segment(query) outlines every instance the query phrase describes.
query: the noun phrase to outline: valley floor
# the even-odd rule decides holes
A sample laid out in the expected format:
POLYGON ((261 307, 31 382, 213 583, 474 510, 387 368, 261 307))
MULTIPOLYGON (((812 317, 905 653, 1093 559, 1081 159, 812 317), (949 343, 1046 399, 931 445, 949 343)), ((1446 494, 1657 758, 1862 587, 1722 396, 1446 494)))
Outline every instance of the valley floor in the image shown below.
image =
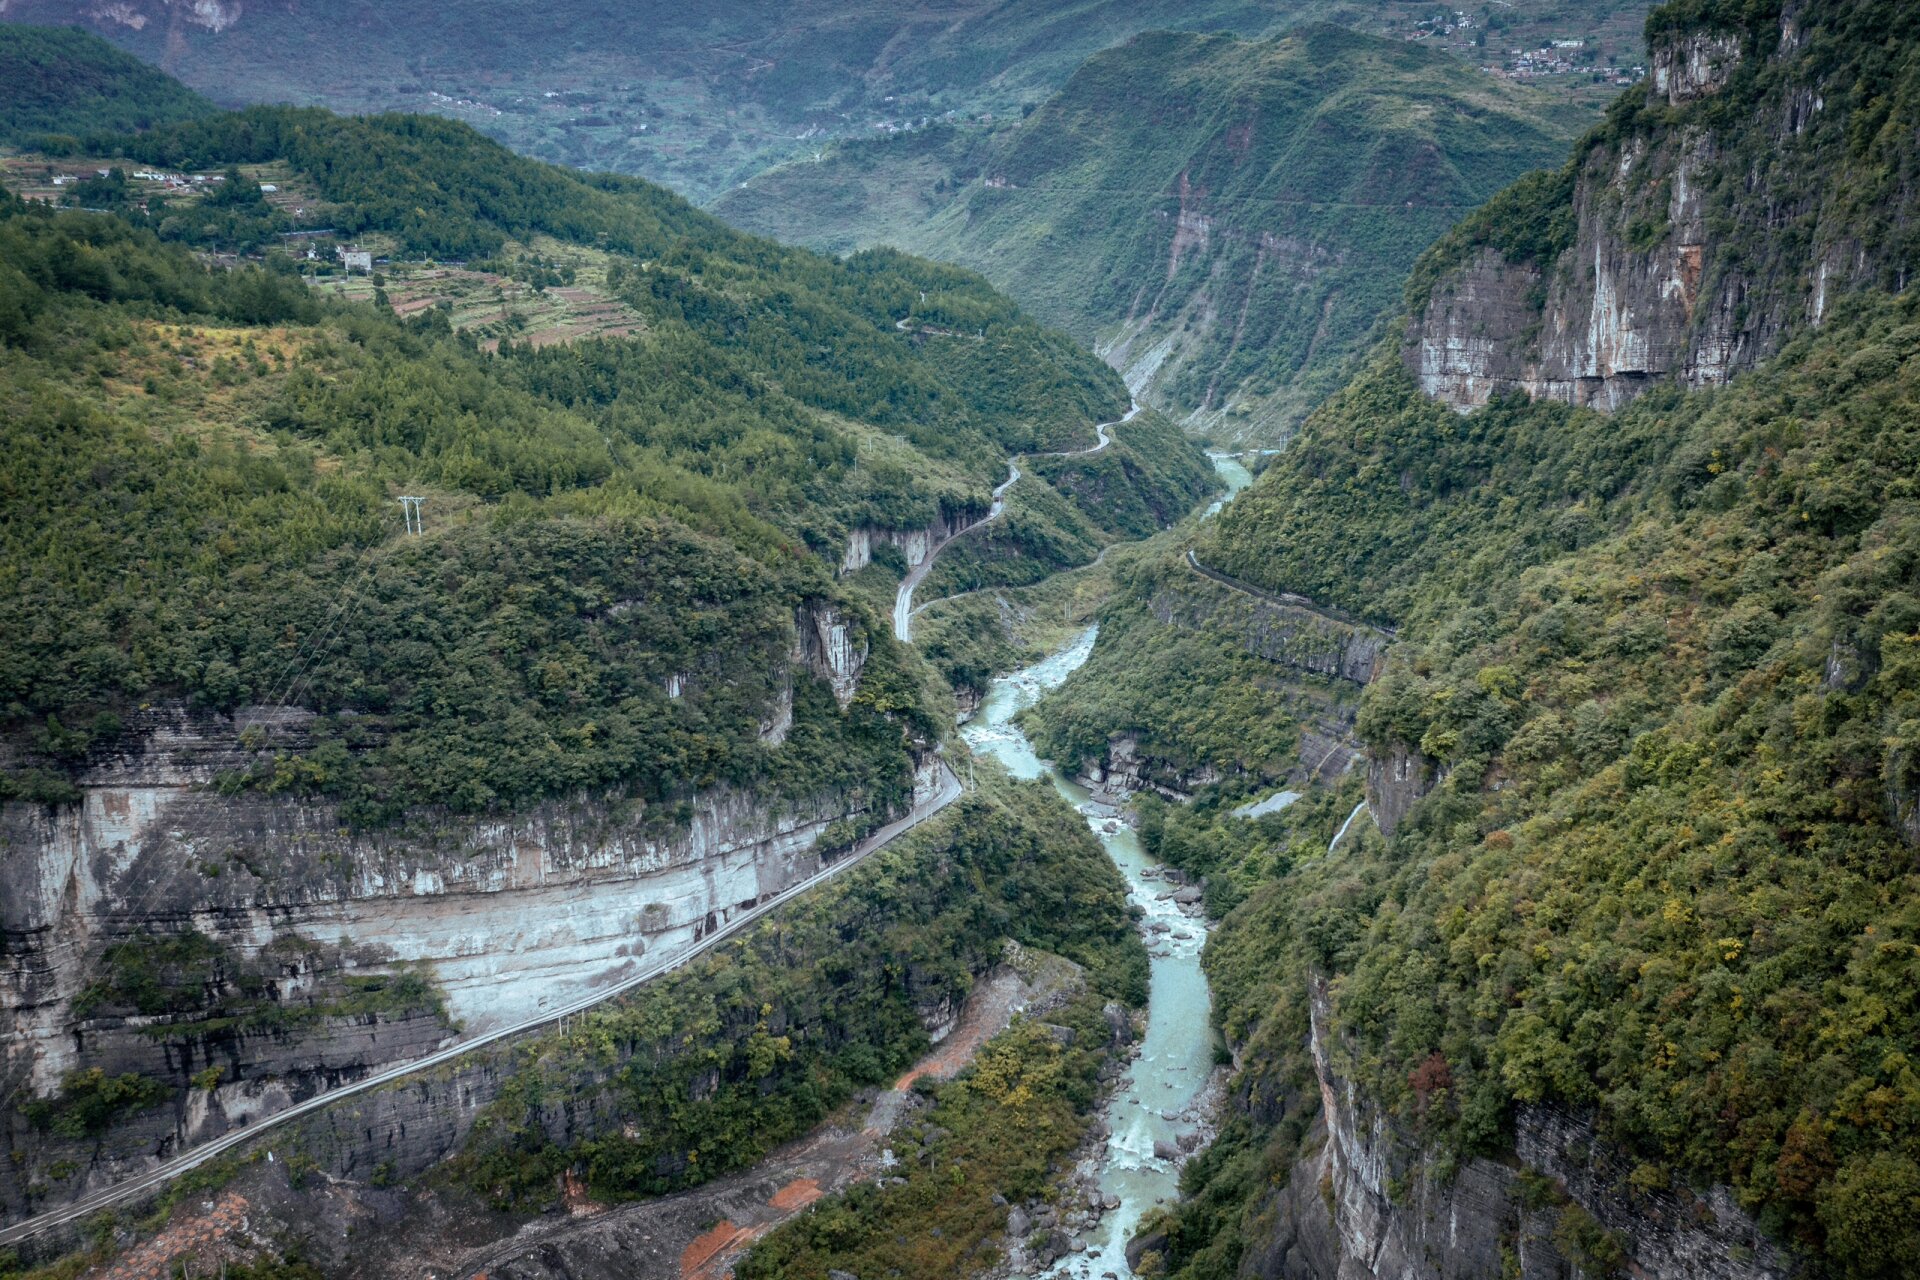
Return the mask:
POLYGON ((925 1103, 912 1088, 919 1079, 947 1080, 968 1066, 982 1045, 1008 1027, 1015 1014, 1045 1004, 1060 993, 1071 968, 1047 971, 1033 984, 1003 965, 976 986, 940 1044, 886 1090, 862 1094, 815 1132, 773 1153, 754 1167, 680 1194, 609 1208, 578 1195, 568 1197, 567 1216, 546 1216, 525 1225, 510 1238, 479 1245, 470 1242, 471 1225, 425 1220, 368 1261, 366 1274, 405 1280, 450 1274, 480 1280, 596 1280, 631 1277, 662 1280, 721 1280, 755 1240, 824 1197, 858 1182, 884 1176, 891 1164, 888 1137, 925 1103), (456 1246, 435 1243, 462 1237, 456 1246))

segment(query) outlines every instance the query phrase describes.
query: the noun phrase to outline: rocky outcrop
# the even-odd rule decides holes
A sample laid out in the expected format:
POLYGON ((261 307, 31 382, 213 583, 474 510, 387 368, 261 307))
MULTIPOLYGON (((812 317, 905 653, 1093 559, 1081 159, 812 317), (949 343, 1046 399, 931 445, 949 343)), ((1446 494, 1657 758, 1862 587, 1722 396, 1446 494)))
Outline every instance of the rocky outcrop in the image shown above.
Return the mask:
POLYGON ((908 569, 917 568, 936 549, 969 521, 964 517, 956 518, 943 511, 932 523, 920 528, 902 529, 864 525, 853 529, 838 570, 843 576, 857 572, 872 562, 874 549, 879 546, 890 546, 900 549, 908 569))
MULTIPOLYGON (((174 21, 200 27, 211 33, 224 32, 238 23, 244 13, 241 0, 105 0, 75 8, 83 10, 87 18, 100 27, 122 26, 141 31, 151 22, 164 26, 174 21)), ((0 13, 8 6, 0 3, 0 13)))
POLYGON ((843 710, 851 703, 869 652, 865 639, 856 639, 849 621, 836 607, 824 602, 812 602, 796 614, 796 637, 790 660, 828 685, 843 710))
POLYGON ((1652 50, 1651 93, 1664 97, 1669 105, 1678 106, 1713 93, 1723 87, 1741 58, 1741 42, 1735 34, 1693 31, 1659 43, 1652 50))
MULTIPOLYGON (((1266 1280, 1462 1280, 1513 1274, 1525 1280, 1576 1280, 1596 1272, 1574 1225, 1597 1225, 1625 1255, 1627 1272, 1651 1280, 1783 1280, 1791 1270, 1722 1187, 1697 1196, 1687 1192, 1644 1193, 1628 1186, 1631 1163, 1607 1147, 1586 1123, 1547 1108, 1523 1108, 1516 1119, 1519 1168, 1482 1158, 1469 1159, 1449 1173, 1339 1072, 1329 992, 1317 979, 1310 987, 1311 1057, 1320 1110, 1304 1150, 1258 1220, 1262 1231, 1249 1241, 1239 1274, 1266 1280)), ((1305 1099, 1290 1098, 1288 1106, 1312 1105, 1305 1099)))
POLYGON ((1368 757, 1366 798, 1369 810, 1383 835, 1390 837, 1418 801, 1434 789, 1445 777, 1445 773, 1419 751, 1401 742, 1386 746, 1384 755, 1371 751, 1368 757))
POLYGON ((1364 625, 1340 621, 1314 609, 1200 583, 1191 584, 1173 582, 1155 592, 1148 604, 1155 618, 1163 624, 1233 636, 1251 655, 1301 671, 1363 685, 1375 677, 1390 638, 1382 632, 1364 625))
POLYGON ((1406 361, 1425 392, 1463 410, 1480 406, 1496 393, 1511 392, 1609 410, 1622 406, 1657 380, 1672 379, 1692 387, 1718 385, 1777 347, 1789 317, 1785 304, 1753 313, 1750 281, 1737 272, 1706 272, 1713 251, 1703 193, 1718 158, 1707 135, 1690 131, 1650 151, 1629 142, 1619 155, 1604 149, 1589 154, 1575 189, 1576 231, 1572 247, 1550 268, 1509 263, 1494 249, 1484 249, 1438 287, 1410 330, 1406 361), (1659 243, 1644 248, 1630 243, 1630 226, 1665 228, 1659 243), (1623 219, 1621 206, 1633 208, 1635 218, 1623 219))
POLYGON ((1109 802, 1119 803, 1135 791, 1150 790, 1167 799, 1182 802, 1190 800, 1197 789, 1220 782, 1224 775, 1211 764, 1183 765, 1143 753, 1137 735, 1120 733, 1111 736, 1102 759, 1086 766, 1075 780, 1109 802))
MULTIPOLYGON (((20 1116, 25 1099, 56 1099, 72 1071, 143 1076, 171 1091, 170 1100, 123 1119, 86 1150, 81 1175, 35 1192, 42 1203, 103 1183, 302 1098, 431 1051, 455 1033, 515 1022, 683 950, 739 913, 822 868, 821 836, 833 822, 862 817, 871 800, 830 792, 778 802, 721 785, 660 806, 617 794, 557 797, 502 816, 415 810, 393 827, 356 830, 326 796, 222 787, 222 779, 249 773, 264 753, 301 751, 310 714, 297 709, 243 708, 231 717, 163 706, 132 717, 122 738, 75 777, 82 799, 71 806, 0 805, 0 1083, 15 1101, 5 1121, 12 1160, 0 1174, 0 1211, 16 1217, 45 1168, 75 1163, 77 1154, 20 1116), (142 1004, 137 993, 149 952, 200 967, 168 975, 168 990, 142 1004), (401 996, 380 994, 407 973, 419 975, 401 996)), ((821 601, 799 610, 787 691, 762 735, 778 741, 792 720, 791 679, 816 677, 845 705, 853 697, 867 653, 837 609, 821 601)), ((915 787, 938 786, 930 765, 915 787)))
POLYGON ((1652 76, 1641 91, 1672 119, 1641 129, 1612 130, 1580 153, 1569 196, 1546 185, 1540 206, 1506 210, 1497 216, 1539 227, 1571 214, 1572 236, 1550 261, 1523 259, 1482 243, 1452 263, 1408 321, 1403 362, 1425 393, 1466 412, 1505 392, 1613 410, 1661 380, 1696 388, 1719 385, 1770 355, 1796 327, 1822 323, 1837 293, 1877 282, 1898 258, 1897 248, 1862 227, 1854 183, 1839 179, 1847 147, 1840 122, 1829 119, 1818 67, 1796 64, 1801 35, 1789 13, 1770 56, 1787 67, 1778 87, 1752 111, 1710 113, 1748 56, 1748 35, 1717 31, 1671 31, 1655 41, 1652 76))

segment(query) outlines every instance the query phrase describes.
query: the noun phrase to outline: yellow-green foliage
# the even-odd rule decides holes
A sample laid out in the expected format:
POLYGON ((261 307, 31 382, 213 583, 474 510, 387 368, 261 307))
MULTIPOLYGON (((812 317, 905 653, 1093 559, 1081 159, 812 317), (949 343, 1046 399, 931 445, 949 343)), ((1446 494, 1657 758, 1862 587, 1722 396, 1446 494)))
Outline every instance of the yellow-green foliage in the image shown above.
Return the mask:
POLYGON ((1452 773, 1391 842, 1299 870, 1227 922, 1221 955, 1246 928, 1276 930, 1297 979, 1315 969, 1334 977, 1339 1024, 1355 1035, 1353 1070, 1386 1105, 1463 1152, 1498 1150, 1507 1107, 1544 1100, 1592 1111, 1607 1137, 1641 1159, 1649 1180, 1725 1181, 1771 1232, 1812 1251, 1833 1274, 1894 1277, 1920 1266, 1920 1240, 1865 1224, 1899 1220, 1920 1182, 1920 1078, 1909 1059, 1920 1024, 1920 893, 1914 827, 1920 682, 1920 304, 1911 297, 1861 300, 1757 372, 1716 393, 1656 392, 1613 416, 1505 402, 1464 417, 1422 400, 1396 368, 1381 364, 1320 413, 1301 442, 1222 518, 1212 555, 1247 577, 1402 619, 1401 645, 1363 704, 1361 730, 1378 751, 1405 743, 1452 773), (1452 1085, 1439 1102, 1417 1096, 1414 1073, 1437 1054, 1452 1085))
POLYGON ((1005 1227, 1008 1208, 994 1202, 996 1194, 1016 1203, 1046 1193, 1056 1162, 1080 1143, 1098 1091, 1098 1071, 1108 1056, 1109 1034, 1098 994, 1088 994, 1038 1020, 1025 1018, 983 1047, 973 1065, 959 1078, 934 1090, 935 1103, 923 1121, 890 1140, 904 1162, 905 1186, 866 1183, 821 1203, 758 1243, 735 1271, 742 1280, 796 1280, 838 1270, 856 1275, 959 1276, 978 1269, 991 1258, 982 1254, 1005 1227))
MULTIPOLYGON (((613 1196, 652 1194, 716 1177, 807 1131, 859 1086, 892 1079, 928 1046, 920 1008, 963 997, 974 977, 998 961, 1007 937, 1085 965, 1092 988, 1136 1005, 1146 998, 1146 956, 1126 912, 1124 883, 1078 816, 1042 784, 987 783, 987 787, 832 885, 786 908, 744 937, 635 995, 595 1011, 519 1051, 515 1075, 451 1166, 452 1176, 500 1201, 541 1201, 555 1194, 561 1170, 582 1171, 598 1193, 613 1196), (617 1111, 626 1124, 613 1132, 549 1134, 544 1102, 561 1095, 581 1112, 617 1111)), ((1062 1074, 1036 1074, 1047 1117, 1064 1133, 1069 1113, 1090 1099, 1077 1057, 1062 1074)))

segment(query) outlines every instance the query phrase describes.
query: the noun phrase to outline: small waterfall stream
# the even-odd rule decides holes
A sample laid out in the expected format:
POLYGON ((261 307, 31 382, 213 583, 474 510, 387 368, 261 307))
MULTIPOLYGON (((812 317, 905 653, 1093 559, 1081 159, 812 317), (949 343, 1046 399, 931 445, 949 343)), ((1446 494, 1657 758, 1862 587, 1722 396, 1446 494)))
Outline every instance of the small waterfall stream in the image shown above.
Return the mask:
POLYGON ((1366 801, 1362 799, 1351 812, 1331 840, 1328 847, 1328 854, 1332 853, 1342 840, 1353 823, 1367 807, 1366 801))

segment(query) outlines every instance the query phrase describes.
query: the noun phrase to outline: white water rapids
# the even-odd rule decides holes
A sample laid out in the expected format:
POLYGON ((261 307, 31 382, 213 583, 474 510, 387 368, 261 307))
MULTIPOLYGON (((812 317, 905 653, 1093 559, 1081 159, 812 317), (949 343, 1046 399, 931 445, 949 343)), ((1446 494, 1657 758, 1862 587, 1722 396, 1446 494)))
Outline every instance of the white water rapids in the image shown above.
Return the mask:
MULTIPOLYGON (((1018 779, 1047 778, 1059 794, 1080 811, 1129 885, 1131 899, 1143 909, 1151 963, 1147 1028, 1140 1053, 1104 1111, 1111 1131, 1097 1172, 1101 1190, 1121 1203, 1084 1234, 1085 1251, 1062 1258, 1046 1275, 1097 1280, 1105 1274, 1130 1275, 1124 1248, 1150 1207, 1177 1197, 1178 1166, 1157 1153, 1198 1132, 1208 1119, 1205 1089, 1213 1066, 1209 987, 1199 962, 1207 931, 1203 911, 1189 914, 1172 900, 1176 886, 1159 877, 1157 863, 1146 854, 1134 830, 1051 764, 1039 759, 1013 718, 1058 686, 1090 658, 1098 633, 1097 625, 1081 633, 1068 647, 1033 665, 994 680, 983 703, 960 732, 973 751, 995 757, 1018 779)), ((1236 457, 1209 455, 1229 489, 1200 518, 1210 518, 1252 480, 1236 457)))

